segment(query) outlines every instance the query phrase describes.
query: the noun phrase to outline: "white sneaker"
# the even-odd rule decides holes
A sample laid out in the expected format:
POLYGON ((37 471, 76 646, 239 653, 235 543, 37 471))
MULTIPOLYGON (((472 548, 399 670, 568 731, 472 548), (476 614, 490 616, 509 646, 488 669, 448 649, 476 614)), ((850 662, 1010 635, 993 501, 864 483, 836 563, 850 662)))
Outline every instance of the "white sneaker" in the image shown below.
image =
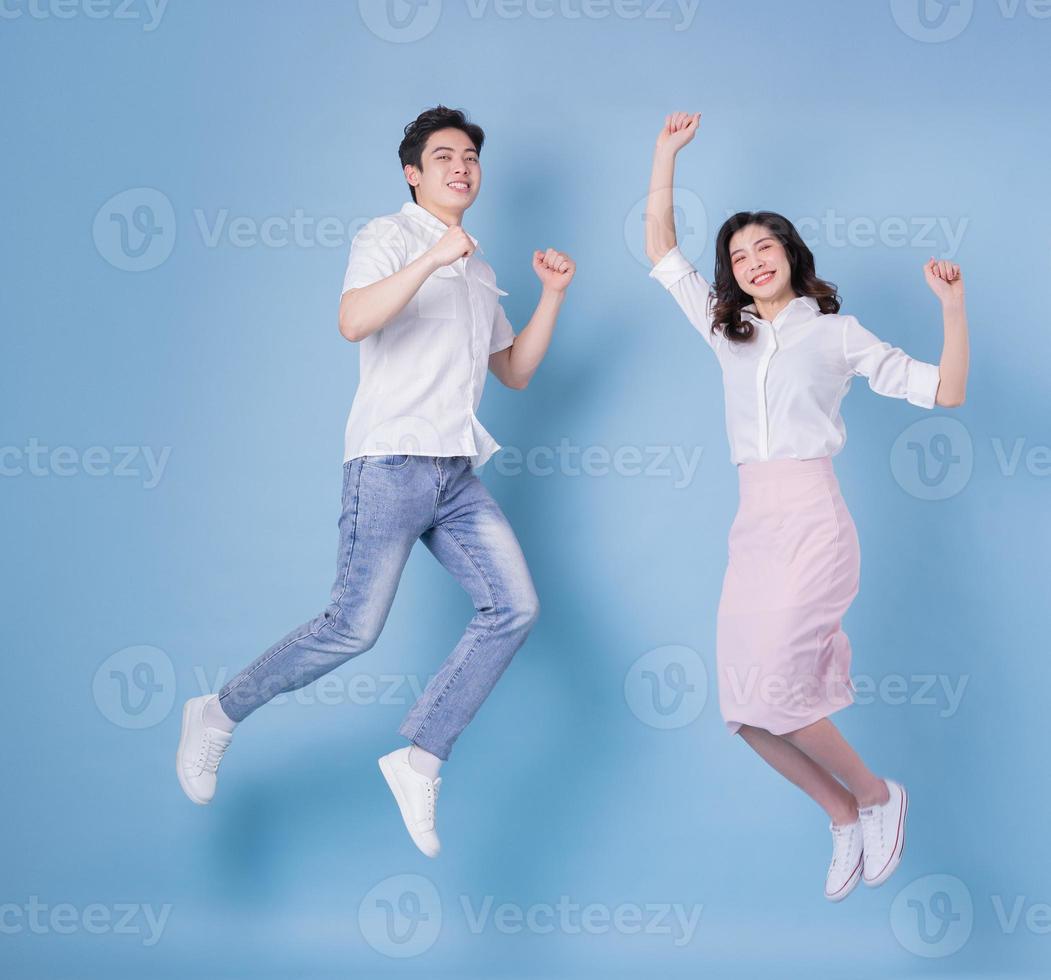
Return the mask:
POLYGON ((848 825, 837 825, 831 821, 829 825, 833 838, 833 856, 827 874, 825 886, 825 896, 829 901, 836 902, 841 901, 849 895, 861 880, 863 868, 863 837, 860 820, 848 825))
POLYGON ((905 788, 892 780, 885 781, 890 793, 890 799, 885 803, 859 809, 859 814, 864 840, 864 863, 863 880, 866 885, 876 887, 888 879, 900 863, 905 841, 905 822, 908 800, 905 788))
POLYGON ((204 704, 218 695, 211 694, 189 699, 184 705, 181 735, 177 753, 177 773, 182 789, 193 802, 202 805, 208 804, 214 796, 217 778, 217 768, 232 739, 232 734, 216 728, 205 725, 203 717, 204 704))
POLYGON ((404 747, 381 757, 378 762, 381 771, 397 802, 405 825, 416 846, 428 857, 436 857, 440 850, 440 842, 435 829, 436 807, 442 777, 437 777, 433 780, 413 769, 408 760, 410 747, 404 747))

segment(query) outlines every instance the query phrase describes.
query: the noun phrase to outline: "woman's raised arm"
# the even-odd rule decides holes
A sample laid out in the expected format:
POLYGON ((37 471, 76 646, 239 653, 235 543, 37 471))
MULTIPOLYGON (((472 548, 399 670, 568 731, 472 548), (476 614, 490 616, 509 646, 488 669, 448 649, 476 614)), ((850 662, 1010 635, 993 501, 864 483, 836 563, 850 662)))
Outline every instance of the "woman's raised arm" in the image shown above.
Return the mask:
POLYGON ((648 258, 655 264, 677 243, 674 224, 673 194, 675 158, 678 151, 693 139, 699 126, 700 113, 691 114, 682 112, 676 112, 666 117, 665 123, 656 141, 650 187, 645 212, 645 245, 648 258))

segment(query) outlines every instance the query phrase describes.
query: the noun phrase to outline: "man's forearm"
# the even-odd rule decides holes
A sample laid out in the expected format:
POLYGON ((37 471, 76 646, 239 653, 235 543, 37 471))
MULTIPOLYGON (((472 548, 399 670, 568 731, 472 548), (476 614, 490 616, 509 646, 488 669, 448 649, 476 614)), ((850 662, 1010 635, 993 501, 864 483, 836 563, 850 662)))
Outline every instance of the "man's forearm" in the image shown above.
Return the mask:
POLYGON ((565 291, 544 289, 533 315, 524 329, 517 335, 509 352, 508 365, 512 381, 523 387, 528 383, 539 366, 547 352, 553 333, 559 311, 565 296, 565 291))
POLYGON ((339 323, 340 333, 348 340, 359 341, 382 328, 405 307, 430 275, 438 268, 440 264, 429 250, 418 257, 397 272, 379 281, 364 287, 354 289, 344 294, 340 302, 339 323))

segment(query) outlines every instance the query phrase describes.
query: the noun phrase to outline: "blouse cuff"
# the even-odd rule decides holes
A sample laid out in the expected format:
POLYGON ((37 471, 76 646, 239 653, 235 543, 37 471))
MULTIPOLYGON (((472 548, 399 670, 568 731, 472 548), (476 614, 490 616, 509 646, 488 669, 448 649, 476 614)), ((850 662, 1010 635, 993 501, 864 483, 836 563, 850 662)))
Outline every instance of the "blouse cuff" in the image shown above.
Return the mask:
POLYGON ((697 270, 683 254, 678 247, 674 246, 655 264, 649 273, 650 277, 655 278, 664 288, 668 289, 681 279, 697 270))
POLYGON ((907 371, 907 391, 906 398, 908 402, 916 406, 930 409, 935 406, 936 395, 940 379, 939 366, 918 360, 911 359, 907 371))

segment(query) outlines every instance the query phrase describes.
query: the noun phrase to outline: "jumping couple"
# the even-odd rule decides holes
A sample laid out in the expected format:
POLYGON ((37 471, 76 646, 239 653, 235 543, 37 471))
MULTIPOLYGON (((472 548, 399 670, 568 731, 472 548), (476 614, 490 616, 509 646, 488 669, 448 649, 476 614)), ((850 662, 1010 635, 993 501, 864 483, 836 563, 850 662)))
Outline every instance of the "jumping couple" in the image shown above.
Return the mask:
MULTIPOLYGON (((499 447, 475 416, 489 371, 508 387, 524 390, 545 357, 576 263, 555 248, 533 251, 532 265, 542 290, 530 320, 517 335, 503 310, 493 270, 461 222, 481 190, 483 131, 460 111, 438 105, 406 125, 398 153, 411 198, 398 212, 370 220, 352 240, 339 311, 340 334, 360 347, 360 379, 346 426, 336 578, 325 610, 280 639, 219 690, 185 702, 177 759, 178 779, 188 798, 201 805, 213 800, 219 765, 238 723, 277 695, 303 687, 374 645, 384 625, 408 556, 418 538, 465 588, 476 609, 466 631, 398 728, 408 743, 377 760, 413 842, 429 858, 439 854, 436 815, 441 766, 535 624, 540 606, 522 549, 505 515, 475 473, 499 447)), ((863 376, 874 391, 927 409, 962 405, 969 366, 963 280, 958 265, 930 258, 923 274, 942 306, 944 341, 939 365, 917 360, 873 335, 852 316, 841 314, 836 286, 817 277, 813 255, 789 220, 774 212, 738 212, 718 232, 713 285, 707 282, 676 246, 672 191, 676 156, 699 130, 699 113, 668 115, 656 140, 645 231, 652 276, 667 289, 717 358, 723 381, 727 432, 740 492, 717 617, 716 650, 720 710, 727 727, 825 810, 834 841, 824 895, 839 902, 859 883, 878 886, 892 874, 902 857, 908 797, 903 784, 873 774, 828 717, 853 702, 851 647, 840 621, 858 591, 860 555, 857 533, 831 465, 847 438, 838 408, 854 376, 863 376)))

